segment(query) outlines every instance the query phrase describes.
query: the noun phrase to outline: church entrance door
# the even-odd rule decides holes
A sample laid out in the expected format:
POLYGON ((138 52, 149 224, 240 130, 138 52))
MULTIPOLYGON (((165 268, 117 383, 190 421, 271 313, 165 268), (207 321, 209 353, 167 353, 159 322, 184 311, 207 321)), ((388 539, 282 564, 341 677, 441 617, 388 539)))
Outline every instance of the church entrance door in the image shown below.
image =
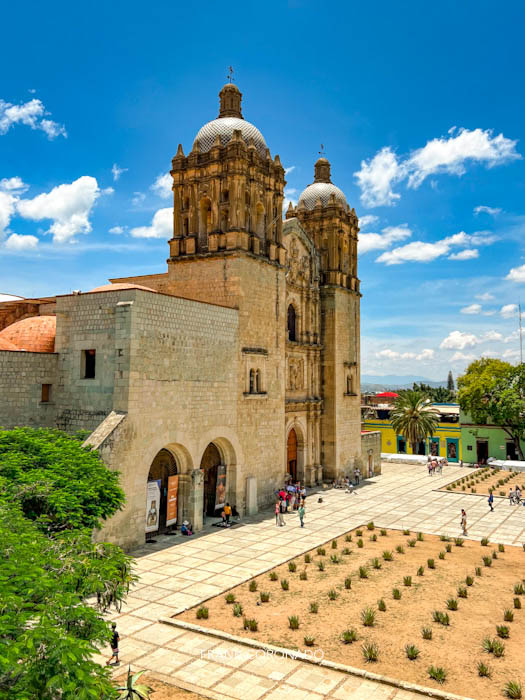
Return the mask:
POLYGON ((220 452, 214 443, 210 443, 204 453, 201 462, 201 468, 204 472, 203 487, 204 485, 203 504, 203 511, 205 515, 219 517, 224 504, 225 494, 226 468, 222 462, 223 462, 220 452))
POLYGON ((152 462, 148 476, 148 494, 146 532, 147 538, 165 532, 171 527, 166 525, 167 513, 168 491, 168 481, 170 476, 174 476, 178 473, 176 461, 172 454, 167 449, 161 449, 152 462))
POLYGON ((287 471, 291 476, 293 481, 297 481, 297 436, 295 430, 292 428, 288 436, 287 447, 287 471))

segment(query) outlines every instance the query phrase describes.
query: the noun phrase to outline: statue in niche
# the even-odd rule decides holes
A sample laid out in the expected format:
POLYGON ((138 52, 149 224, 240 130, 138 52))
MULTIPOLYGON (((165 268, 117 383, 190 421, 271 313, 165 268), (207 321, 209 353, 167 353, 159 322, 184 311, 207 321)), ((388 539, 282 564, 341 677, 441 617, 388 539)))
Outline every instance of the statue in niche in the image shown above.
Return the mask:
POLYGON ((304 366, 303 359, 297 358, 291 358, 289 362, 289 370, 288 387, 291 391, 303 389, 304 385, 304 366))

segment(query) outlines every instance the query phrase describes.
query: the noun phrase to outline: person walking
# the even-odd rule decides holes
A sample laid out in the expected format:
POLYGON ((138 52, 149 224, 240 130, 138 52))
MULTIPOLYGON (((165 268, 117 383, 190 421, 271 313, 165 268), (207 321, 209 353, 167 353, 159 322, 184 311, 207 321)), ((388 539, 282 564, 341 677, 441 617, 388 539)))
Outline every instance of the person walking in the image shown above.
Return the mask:
POLYGON ((224 507, 224 512, 225 516, 226 524, 229 525, 232 512, 231 506, 228 502, 224 507))
POLYGON ((465 509, 461 509, 461 524, 463 535, 467 535, 468 534, 467 527, 467 517, 465 509))
POLYGON ((488 502, 489 506, 491 511, 495 511, 494 510, 493 506, 494 498, 492 490, 489 495, 488 502))
POLYGON ((298 511, 300 522, 300 526, 301 528, 304 527, 304 521, 305 511, 305 507, 302 503, 298 509, 298 511))
POLYGON ((279 524, 280 505, 280 501, 277 501, 275 505, 275 516, 276 526, 280 525, 279 524))
POLYGON ((111 646, 112 654, 106 663, 106 665, 110 665, 113 659, 115 659, 114 665, 118 665, 120 663, 119 658, 119 634, 117 630, 117 626, 116 622, 112 622, 112 629, 111 646))
POLYGON ((287 512, 287 505, 285 500, 282 500, 279 505, 279 526, 284 526, 286 523, 284 517, 284 513, 287 512))

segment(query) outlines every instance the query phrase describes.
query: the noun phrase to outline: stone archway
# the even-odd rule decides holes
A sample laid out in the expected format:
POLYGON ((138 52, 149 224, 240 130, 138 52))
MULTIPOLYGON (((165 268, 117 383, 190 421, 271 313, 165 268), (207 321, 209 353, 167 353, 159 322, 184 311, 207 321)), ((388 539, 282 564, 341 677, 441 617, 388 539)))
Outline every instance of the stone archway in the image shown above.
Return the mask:
POLYGON ((169 450, 163 448, 158 452, 150 466, 147 481, 146 534, 147 538, 164 533, 172 529, 175 524, 172 517, 169 521, 167 517, 169 492, 178 486, 170 477, 177 476, 179 471, 175 457, 169 450))
POLYGON ((217 446, 212 442, 206 448, 202 457, 200 467, 203 472, 203 513, 207 516, 218 517, 225 502, 226 478, 226 466, 223 462, 222 456, 217 446))
POLYGON ((304 484, 305 478, 305 458, 306 444, 304 431, 297 421, 288 426, 286 444, 286 456, 285 473, 290 475, 293 481, 299 481, 304 484))
POLYGON ((229 502, 231 506, 238 506, 242 509, 243 505, 238 498, 237 487, 237 456, 231 442, 226 438, 218 438, 212 437, 212 439, 203 440, 204 448, 200 463, 200 468, 192 473, 193 485, 193 495, 192 499, 195 504, 194 510, 195 514, 194 525, 195 530, 201 529, 205 517, 220 517, 224 503, 229 502))

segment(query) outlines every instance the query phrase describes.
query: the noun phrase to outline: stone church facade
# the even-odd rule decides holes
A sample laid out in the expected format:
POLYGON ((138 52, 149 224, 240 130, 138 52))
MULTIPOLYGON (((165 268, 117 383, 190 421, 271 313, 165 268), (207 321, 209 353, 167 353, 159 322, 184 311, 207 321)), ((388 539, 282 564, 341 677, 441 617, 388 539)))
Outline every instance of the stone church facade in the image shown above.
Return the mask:
POLYGON ((109 467, 119 471, 127 499, 125 508, 108 522, 99 536, 129 547, 144 542, 147 481, 157 480, 161 486, 160 531, 166 522, 166 487, 169 476, 178 475, 178 522, 188 518, 198 530, 206 517, 215 517, 219 481, 225 490, 224 498, 244 514, 270 503, 286 475, 311 485, 346 474, 362 464, 361 449, 359 369, 360 292, 357 271, 358 220, 341 190, 331 183, 330 164, 322 157, 315 164, 314 182, 303 191, 295 209, 290 205, 283 222, 284 170, 277 155, 273 159, 261 132, 242 117, 240 91, 230 83, 221 89, 219 117, 201 128, 187 156, 180 145, 172 161, 173 195, 173 230, 166 273, 116 279, 90 292, 28 300, 15 298, 0 304, 0 390, 9 399, 0 405, 0 426, 28 425, 90 430, 87 442, 98 450, 109 467))

